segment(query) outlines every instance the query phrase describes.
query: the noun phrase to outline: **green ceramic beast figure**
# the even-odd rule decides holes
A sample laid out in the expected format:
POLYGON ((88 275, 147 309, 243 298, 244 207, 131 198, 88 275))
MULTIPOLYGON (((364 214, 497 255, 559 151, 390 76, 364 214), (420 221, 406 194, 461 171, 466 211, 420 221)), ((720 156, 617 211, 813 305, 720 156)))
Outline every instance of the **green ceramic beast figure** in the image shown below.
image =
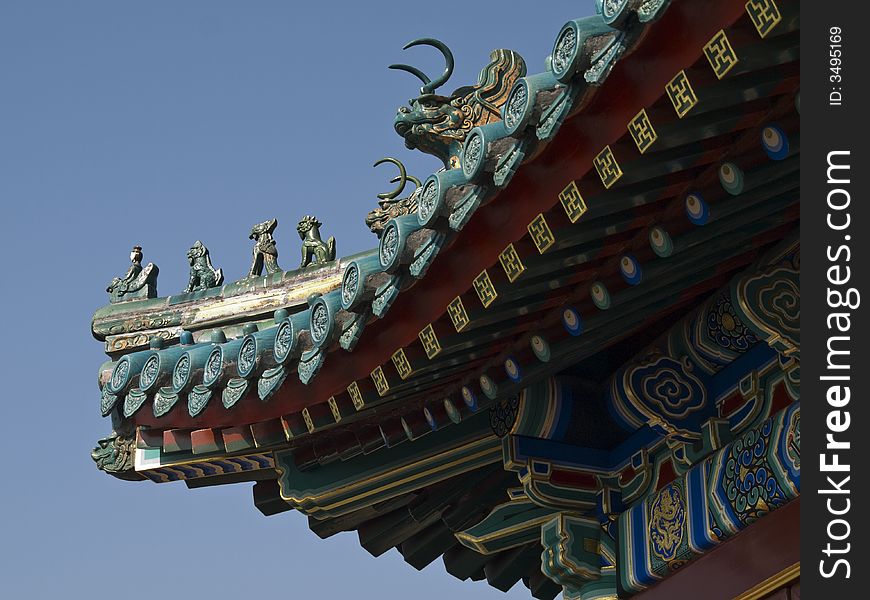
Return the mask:
POLYGON ((302 260, 300 269, 312 264, 322 265, 328 262, 335 260, 336 254, 336 247, 334 237, 330 237, 325 243, 321 238, 319 229, 322 224, 313 216, 304 216, 298 223, 297 230, 302 240, 302 260))
POLYGON ((185 292, 201 291, 222 285, 224 277, 221 269, 215 269, 212 265, 207 247, 203 245, 201 241, 197 240, 187 253, 190 269, 189 282, 185 292))
POLYGON ((92 451, 91 456, 96 464, 97 468, 122 479, 137 480, 142 479, 141 475, 137 474, 134 469, 135 436, 114 432, 109 436, 99 439, 97 445, 92 451))
POLYGON ((466 136, 474 127, 501 120, 500 110, 516 80, 526 75, 526 66, 521 56, 512 50, 498 49, 490 54, 490 63, 480 72, 478 85, 460 87, 449 96, 438 95, 434 91, 446 82, 453 73, 454 59, 451 51, 443 42, 430 38, 421 38, 408 43, 404 48, 422 45, 432 46, 443 54, 446 64, 445 72, 434 80, 415 67, 403 64, 394 64, 388 68, 406 71, 419 78, 424 84, 418 97, 409 101, 409 107, 399 107, 394 124, 396 132, 405 139, 406 146, 411 149, 416 148, 440 158, 448 169, 458 168, 460 151, 466 136))
POLYGON ((374 163, 374 167, 386 163, 394 164, 399 170, 399 175, 391 180, 391 183, 398 183, 397 187, 391 191, 377 194, 378 202, 378 207, 368 213, 365 220, 366 225, 380 238, 386 225, 391 219, 401 216, 416 213, 418 209, 418 191, 421 186, 420 180, 408 174, 402 162, 392 156, 381 159, 374 163), (410 196, 403 198, 398 198, 409 181, 416 186, 410 196))
POLYGON ((252 228, 249 238, 255 241, 253 252, 252 263, 248 277, 257 277, 262 275, 265 269, 267 275, 273 274, 279 271, 277 245, 272 235, 278 224, 277 219, 272 219, 258 224, 252 228))

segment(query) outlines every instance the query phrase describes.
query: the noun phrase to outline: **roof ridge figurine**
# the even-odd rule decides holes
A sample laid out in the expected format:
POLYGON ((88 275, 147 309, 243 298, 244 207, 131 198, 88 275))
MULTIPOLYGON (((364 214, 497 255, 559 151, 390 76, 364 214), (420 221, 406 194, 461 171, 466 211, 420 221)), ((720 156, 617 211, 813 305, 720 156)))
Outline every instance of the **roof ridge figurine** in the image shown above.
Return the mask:
POLYGON ((106 289, 110 296, 110 303, 115 303, 123 301, 157 297, 157 278, 159 271, 158 267, 152 263, 148 263, 144 268, 141 263, 143 256, 141 246, 133 246, 130 256, 131 264, 123 278, 114 277, 106 289))
POLYGON ((419 78, 423 83, 418 97, 409 101, 410 108, 403 106, 398 109, 394 124, 395 131, 405 139, 406 146, 410 149, 416 148, 440 158, 448 169, 458 168, 460 150, 467 134, 475 127, 501 120, 500 108, 504 105, 515 82, 526 75, 526 66, 522 57, 512 50, 498 49, 491 52, 490 61, 481 71, 476 85, 459 87, 449 96, 442 96, 435 93, 436 89, 446 83, 453 72, 454 60, 452 52, 442 41, 431 38, 420 38, 405 44, 404 49, 422 45, 430 46, 439 50, 445 58, 446 67, 442 75, 433 80, 416 67, 403 64, 393 64, 389 68, 408 72, 419 78))
POLYGON ((198 239, 187 253, 190 269, 189 281, 187 286, 184 291, 186 293, 197 291, 201 291, 222 285, 224 280, 222 269, 215 269, 211 262, 208 248, 198 239))
POLYGON ((377 194, 379 207, 369 212, 366 217, 365 222, 372 232, 380 238, 387 223, 391 219, 396 217, 414 213, 418 210, 417 200, 421 183, 419 179, 407 174, 405 167, 401 161, 392 157, 384 157, 374 163, 373 167, 386 163, 390 163, 397 166, 399 170, 399 175, 390 180, 390 183, 398 183, 397 187, 391 191, 377 194), (408 181, 412 182, 416 187, 408 197, 396 199, 402 192, 408 181))
POLYGON ((96 464, 98 469, 102 470, 121 479, 132 480, 140 480, 144 478, 134 470, 134 454, 136 446, 135 435, 128 431, 120 431, 114 430, 110 435, 98 440, 97 445, 91 452, 91 458, 96 464))
POLYGON ((278 223, 277 219, 274 218, 258 224, 252 227, 249 239, 255 241, 253 252, 252 263, 249 272, 248 277, 260 277, 265 269, 267 275, 273 274, 281 270, 277 262, 278 256, 277 246, 272 234, 277 227, 278 223))
POLYGON ((309 215, 305 215, 299 222, 297 226, 297 230, 302 240, 302 260, 300 266, 302 268, 313 264, 322 265, 328 262, 334 261, 336 256, 336 248, 335 239, 332 235, 325 243, 321 238, 319 229, 322 224, 316 217, 309 215))

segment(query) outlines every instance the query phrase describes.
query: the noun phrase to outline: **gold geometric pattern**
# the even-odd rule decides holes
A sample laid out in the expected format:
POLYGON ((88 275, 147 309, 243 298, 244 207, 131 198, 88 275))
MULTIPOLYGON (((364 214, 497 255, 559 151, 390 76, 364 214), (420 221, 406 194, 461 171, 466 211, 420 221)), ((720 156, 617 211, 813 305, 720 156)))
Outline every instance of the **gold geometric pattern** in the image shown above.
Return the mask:
POLYGON ((585 203, 575 181, 572 181, 560 192, 559 197, 561 203, 571 223, 575 223, 587 210, 585 203))
POLYGON ((356 410, 362 410, 365 404, 360 390, 357 382, 353 382, 347 387, 347 391, 351 398, 353 404, 356 410))
POLYGON ((605 188, 609 189, 621 177, 623 173, 609 145, 608 145, 594 158, 593 163, 605 188))
POLYGON ((484 270, 473 280, 473 286, 484 308, 486 308, 494 302, 497 297, 497 293, 490 279, 486 270, 484 270))
POLYGON ((413 370, 405 354, 403 349, 399 349, 391 357, 394 364, 402 380, 406 379, 412 374, 413 370))
POLYGON ((428 359, 432 359, 440 353, 441 347, 436 334, 432 325, 428 324, 418 335, 428 359))
POLYGON ((773 0, 749 0, 745 5, 746 10, 756 29, 761 38, 764 38, 782 19, 780 11, 773 0))
POLYGON ((462 301, 458 295, 454 300, 449 303, 447 307, 447 312, 457 332, 461 332, 469 323, 469 318, 462 301))
POLYGON ((512 243, 511 242, 499 256, 499 260, 504 270, 509 282, 512 283, 524 272, 525 268, 521 260, 512 243))
POLYGON ((371 377, 374 383, 379 396, 384 396, 389 390, 389 384, 381 366, 379 366, 371 373, 371 377))
POLYGON ((528 229, 530 236, 539 252, 542 254, 554 244, 555 238, 546 221, 542 213, 540 214, 528 224, 528 229))
POLYGON ((718 79, 722 79, 738 62, 738 58, 725 33, 724 30, 720 30, 704 47, 704 53, 718 79))
POLYGON ((307 428, 310 433, 314 433, 315 427, 313 420, 310 415, 308 408, 303 408, 302 415, 307 428))
POLYGON ((628 130, 632 138, 636 144, 641 155, 657 140, 657 135, 645 110, 646 109, 642 109, 628 124, 628 130))
POLYGON ((334 396, 328 399, 328 404, 332 413, 334 419, 336 423, 340 422, 341 418, 341 413, 336 400, 334 396))
POLYGON ((666 92, 679 118, 684 116, 697 104, 698 100, 692 88, 685 71, 680 71, 666 86, 666 92))

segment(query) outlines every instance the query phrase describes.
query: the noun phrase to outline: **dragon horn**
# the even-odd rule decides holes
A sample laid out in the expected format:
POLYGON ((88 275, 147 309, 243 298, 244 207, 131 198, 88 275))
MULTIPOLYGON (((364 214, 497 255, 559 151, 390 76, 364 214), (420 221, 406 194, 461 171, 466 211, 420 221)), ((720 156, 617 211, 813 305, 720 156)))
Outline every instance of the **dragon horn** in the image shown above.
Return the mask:
POLYGON ((424 84, 421 90, 421 94, 431 94, 439 87, 448 81, 454 70, 454 58, 452 53, 445 43, 433 38, 420 38, 410 42, 403 47, 405 50, 415 46, 424 45, 430 46, 439 50, 444 57, 446 65, 444 73, 433 81, 424 73, 420 70, 414 67, 403 64, 396 64, 388 66, 391 69, 401 70, 412 74, 419 78, 424 84))
MULTIPOLYGON (((390 69, 405 71, 419 78, 424 84, 424 86, 430 84, 430 80, 428 76, 420 70, 415 67, 409 65, 403 64, 393 64, 388 67, 390 69)), ((425 88, 421 88, 421 91, 425 88)))
MULTIPOLYGON (((414 183, 414 185, 418 188, 422 185, 419 179, 411 175, 408 175, 406 179, 410 182, 414 183)), ((391 179, 390 183, 395 183, 399 181, 401 177, 397 176, 392 179, 391 179)))
POLYGON ((399 170, 399 174, 398 179, 394 178, 391 183, 398 181, 398 185, 393 191, 377 194, 377 198, 384 200, 391 200, 397 197, 403 190, 408 179, 405 167, 398 159, 390 157, 386 157, 380 159, 374 163, 373 167, 376 167, 381 164, 388 163, 394 164, 399 170))

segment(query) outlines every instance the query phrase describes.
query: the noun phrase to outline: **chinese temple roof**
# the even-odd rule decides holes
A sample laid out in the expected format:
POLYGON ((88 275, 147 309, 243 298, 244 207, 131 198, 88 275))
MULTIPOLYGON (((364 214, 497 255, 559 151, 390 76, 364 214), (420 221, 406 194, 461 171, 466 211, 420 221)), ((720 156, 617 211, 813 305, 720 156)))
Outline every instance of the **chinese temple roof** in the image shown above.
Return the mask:
MULTIPOLYGON (((248 277, 226 284, 201 244, 190 249, 191 287, 184 294, 156 297, 157 267, 141 264, 141 248, 128 275, 110 284, 113 302, 94 313, 93 332, 111 358, 100 371, 101 410, 136 448, 115 471, 125 477, 185 481, 192 486, 255 480, 254 501, 266 515, 295 508, 307 513, 318 536, 357 529, 362 545, 375 556, 395 546, 418 569, 441 555, 449 572, 506 590, 522 578, 535 597, 551 598, 561 589, 540 571, 540 524, 558 512, 529 499, 528 472, 504 470, 504 452, 520 455, 530 448, 504 445, 520 402, 563 386, 578 398, 615 384, 620 366, 663 335, 678 320, 748 270, 767 264, 798 221, 799 102, 797 2, 785 3, 774 25, 758 19, 742 2, 700 3, 676 0, 597 1, 597 15, 568 21, 557 35, 544 72, 528 75, 522 57, 508 50, 495 50, 476 85, 437 95, 452 70, 453 55, 433 38, 411 42, 435 47, 446 57, 446 73, 434 80, 410 66, 393 65, 422 79, 421 95, 397 115, 396 129, 407 145, 442 158, 445 167, 423 180, 409 197, 397 200, 409 178, 398 160, 399 184, 368 220, 380 243, 369 252, 336 259, 334 240, 321 240, 316 219, 306 216, 298 226, 308 264, 294 271, 280 271, 270 221, 253 228, 254 263, 248 277), (516 522, 514 537, 488 535, 516 522)), ((574 439, 585 448, 570 459, 594 470, 621 469, 657 435, 617 402, 603 398, 570 419, 574 439)), ((528 426, 527 440, 554 438, 552 415, 528 426)))

